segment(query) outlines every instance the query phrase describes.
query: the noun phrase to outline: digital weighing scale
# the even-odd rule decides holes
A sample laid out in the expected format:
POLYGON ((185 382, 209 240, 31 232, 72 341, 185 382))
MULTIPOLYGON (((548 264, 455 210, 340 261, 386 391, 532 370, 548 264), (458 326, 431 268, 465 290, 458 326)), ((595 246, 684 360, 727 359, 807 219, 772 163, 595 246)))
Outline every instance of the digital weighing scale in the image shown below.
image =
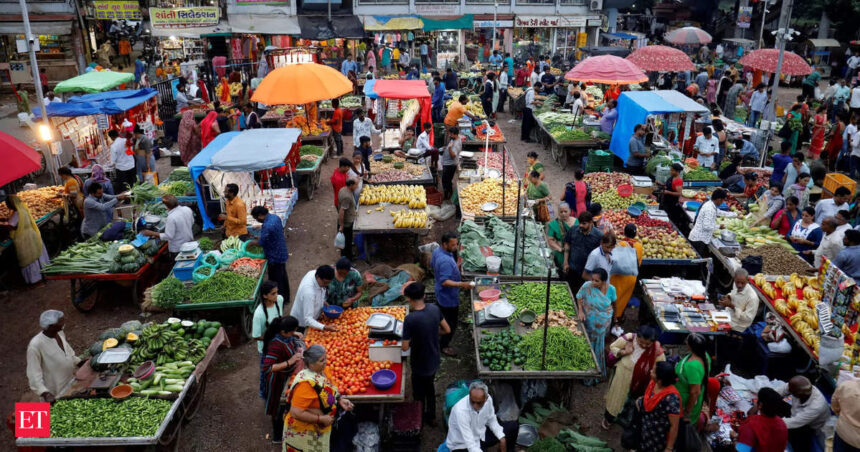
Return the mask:
POLYGON ((368 319, 365 325, 369 326, 369 338, 374 339, 386 339, 401 340, 403 332, 403 323, 392 316, 388 314, 374 313, 368 319))

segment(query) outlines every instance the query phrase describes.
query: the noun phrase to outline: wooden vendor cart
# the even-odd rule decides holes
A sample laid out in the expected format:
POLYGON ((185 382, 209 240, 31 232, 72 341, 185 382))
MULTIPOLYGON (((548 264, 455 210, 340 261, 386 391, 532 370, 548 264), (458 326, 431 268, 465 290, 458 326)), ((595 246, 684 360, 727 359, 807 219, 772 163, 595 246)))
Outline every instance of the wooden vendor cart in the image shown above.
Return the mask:
MULTIPOLYGON (((171 407, 155 434, 151 436, 124 437, 34 438, 21 437, 16 439, 16 446, 46 449, 56 449, 72 451, 104 448, 115 449, 143 448, 147 450, 166 451, 180 451, 182 427, 193 419, 199 412, 205 392, 207 380, 205 373, 218 350, 223 344, 229 348, 230 344, 223 328, 220 329, 207 348, 205 356, 196 366, 195 370, 186 380, 185 386, 173 402, 171 407)), ((76 373, 76 380, 72 382, 64 398, 72 396, 74 391, 87 388, 99 374, 93 371, 89 365, 85 365, 76 373)))
MULTIPOLYGON (((298 188, 304 186, 306 195, 308 200, 312 200, 314 195, 315 189, 320 185, 322 164, 326 157, 320 157, 315 162, 314 166, 306 168, 296 168, 293 173, 293 181, 294 187, 298 188)), ((323 151, 325 156, 327 151, 323 151)))
POLYGON ((418 237, 429 234, 432 222, 428 219, 427 224, 421 228, 399 228, 395 227, 391 211, 395 211, 408 209, 408 205, 396 204, 386 205, 382 211, 377 211, 376 208, 381 207, 376 205, 359 205, 355 221, 353 227, 354 234, 361 234, 365 236, 363 252, 367 261, 370 262, 371 258, 369 252, 369 236, 400 236, 407 235, 411 242, 410 250, 417 249, 418 243, 418 237))
POLYGON ((158 278, 156 262, 166 254, 168 247, 167 241, 160 244, 158 252, 134 273, 70 274, 48 274, 43 276, 47 280, 69 280, 71 300, 74 307, 81 312, 85 313, 91 311, 99 298, 100 290, 105 283, 112 282, 125 286, 130 286, 133 303, 139 304, 144 290, 155 282, 158 278))

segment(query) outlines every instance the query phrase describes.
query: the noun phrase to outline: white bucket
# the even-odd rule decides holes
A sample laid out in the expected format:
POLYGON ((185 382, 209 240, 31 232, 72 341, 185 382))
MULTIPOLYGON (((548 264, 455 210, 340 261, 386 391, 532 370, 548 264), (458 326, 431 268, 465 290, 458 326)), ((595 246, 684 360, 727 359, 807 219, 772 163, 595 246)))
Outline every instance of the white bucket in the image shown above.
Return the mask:
POLYGON ((486 256, 485 260, 489 274, 498 274, 500 269, 501 263, 501 258, 496 256, 486 256))

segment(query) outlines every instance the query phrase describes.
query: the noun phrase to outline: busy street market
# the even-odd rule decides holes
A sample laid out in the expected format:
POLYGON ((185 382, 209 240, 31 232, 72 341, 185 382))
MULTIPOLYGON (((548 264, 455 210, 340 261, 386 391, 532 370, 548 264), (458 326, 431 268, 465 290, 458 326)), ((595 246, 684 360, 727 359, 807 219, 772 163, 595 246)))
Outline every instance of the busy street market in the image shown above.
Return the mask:
POLYGON ((8 421, 3 450, 441 451, 860 452, 860 191, 860 37, 849 16, 787 0, 726 5, 706 13, 670 3, 594 2, 588 5, 559 0, 552 15, 533 5, 431 5, 328 5, 328 13, 304 14, 309 5, 284 2, 133 2, 92 0, 72 3, 80 20, 58 21, 55 10, 22 2, 20 21, 7 20, 0 112, 0 299, 3 309, 1 399, 8 421))

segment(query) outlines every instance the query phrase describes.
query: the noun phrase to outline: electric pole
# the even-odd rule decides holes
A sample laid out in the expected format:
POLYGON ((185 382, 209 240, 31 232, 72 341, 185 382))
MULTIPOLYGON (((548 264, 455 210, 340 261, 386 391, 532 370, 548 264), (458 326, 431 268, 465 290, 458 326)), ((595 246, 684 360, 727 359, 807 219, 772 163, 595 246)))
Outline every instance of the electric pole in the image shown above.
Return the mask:
POLYGON ((775 109, 777 102, 780 78, 785 49, 786 40, 790 38, 791 33, 790 28, 790 21, 794 0, 783 0, 781 7, 778 30, 776 31, 777 47, 779 51, 776 69, 773 81, 771 99, 772 97, 771 108, 775 109))

